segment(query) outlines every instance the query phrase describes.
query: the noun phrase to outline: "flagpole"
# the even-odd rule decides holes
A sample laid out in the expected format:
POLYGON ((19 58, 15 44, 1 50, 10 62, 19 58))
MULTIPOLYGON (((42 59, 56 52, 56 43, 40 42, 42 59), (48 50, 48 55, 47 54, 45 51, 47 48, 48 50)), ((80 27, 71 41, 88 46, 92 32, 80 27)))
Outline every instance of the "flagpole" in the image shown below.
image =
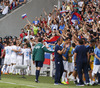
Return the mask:
POLYGON ((32 26, 31 22, 29 20, 27 16, 26 21, 32 26))
POLYGON ((26 19, 29 23, 28 17, 26 19))
POLYGON ((58 0, 58 9, 60 9, 60 0, 58 0))

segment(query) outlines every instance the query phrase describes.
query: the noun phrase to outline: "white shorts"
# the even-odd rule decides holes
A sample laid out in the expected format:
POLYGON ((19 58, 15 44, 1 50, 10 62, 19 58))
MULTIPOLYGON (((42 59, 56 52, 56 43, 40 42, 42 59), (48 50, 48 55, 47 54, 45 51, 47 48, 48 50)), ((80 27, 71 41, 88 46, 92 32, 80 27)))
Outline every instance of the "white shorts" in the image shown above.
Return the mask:
POLYGON ((16 63, 16 65, 22 65, 22 56, 17 56, 16 63))
POLYGON ((93 76, 96 74, 98 73, 96 72, 100 73, 100 65, 94 65, 92 73, 92 77, 93 76))
POLYGON ((10 65, 11 63, 10 56, 6 55, 8 56, 5 56, 4 60, 4 64, 10 65))
POLYGON ((73 64, 74 63, 68 63, 68 72, 73 72, 74 69, 73 64))
POLYGON ((24 59, 24 65, 30 66, 30 60, 28 59, 24 59))
POLYGON ((16 56, 15 55, 11 55, 11 63, 17 64, 16 63, 16 56))
POLYGON ((29 66, 31 66, 31 59, 29 59, 29 66))
POLYGON ((64 69, 64 70, 68 71, 68 61, 63 61, 64 69))

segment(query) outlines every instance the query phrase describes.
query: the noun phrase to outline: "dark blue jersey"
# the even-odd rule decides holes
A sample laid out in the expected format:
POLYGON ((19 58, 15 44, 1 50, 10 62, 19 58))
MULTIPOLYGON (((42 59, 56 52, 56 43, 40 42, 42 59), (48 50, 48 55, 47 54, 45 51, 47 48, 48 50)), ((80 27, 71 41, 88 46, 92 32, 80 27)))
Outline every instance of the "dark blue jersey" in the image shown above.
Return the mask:
POLYGON ((54 51, 55 55, 55 61, 58 62, 62 62, 63 58, 62 59, 62 55, 61 55, 56 51, 61 50, 62 50, 62 47, 58 45, 56 45, 55 48, 55 53, 54 51))
POLYGON ((75 53, 77 53, 76 62, 77 63, 83 62, 87 62, 88 61, 87 56, 87 52, 88 52, 86 47, 83 45, 77 45, 79 46, 75 47, 75 53))
POLYGON ((0 57, 1 55, 1 50, 5 48, 2 46, 4 45, 0 44, 0 57))

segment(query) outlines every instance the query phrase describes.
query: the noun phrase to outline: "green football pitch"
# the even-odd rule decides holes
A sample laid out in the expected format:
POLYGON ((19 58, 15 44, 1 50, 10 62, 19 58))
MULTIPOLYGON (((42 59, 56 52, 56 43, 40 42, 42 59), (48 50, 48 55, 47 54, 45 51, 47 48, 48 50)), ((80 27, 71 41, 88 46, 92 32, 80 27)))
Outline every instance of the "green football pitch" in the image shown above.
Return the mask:
MULTIPOLYGON (((20 78, 23 76, 17 75, 4 75, 0 76, 3 78, 0 80, 0 88, 81 88, 79 87, 78 87, 72 82, 71 81, 69 85, 56 85, 55 87, 54 83, 54 80, 50 77, 42 77, 42 75, 39 79, 40 83, 36 83, 34 82, 35 76, 25 76, 25 78, 20 78)), ((81 87, 84 88, 100 88, 100 86, 83 86, 85 87, 81 87)))

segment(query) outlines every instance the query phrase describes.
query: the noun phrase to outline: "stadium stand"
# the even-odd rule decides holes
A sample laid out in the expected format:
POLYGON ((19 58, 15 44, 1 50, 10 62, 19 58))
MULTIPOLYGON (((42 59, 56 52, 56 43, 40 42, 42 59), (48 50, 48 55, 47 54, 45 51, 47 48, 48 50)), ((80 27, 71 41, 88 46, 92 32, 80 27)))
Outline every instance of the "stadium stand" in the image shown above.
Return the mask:
MULTIPOLYGON (((90 81, 90 85, 99 84, 99 78, 97 79, 98 81, 94 80, 97 78, 94 76, 100 72, 100 69, 97 67, 98 68, 95 73, 95 68, 92 68, 98 63, 96 63, 97 61, 100 66, 100 60, 97 60, 94 56, 98 53, 93 52, 96 51, 97 48, 100 48, 99 43, 100 45, 100 4, 100 0, 64 0, 66 1, 62 1, 61 4, 60 8, 58 10, 58 6, 53 3, 52 9, 53 10, 48 13, 46 12, 45 8, 37 10, 39 11, 42 10, 42 15, 38 14, 36 15, 35 19, 31 18, 31 22, 29 19, 30 19, 28 13, 24 14, 20 14, 25 22, 26 22, 21 30, 20 36, 16 37, 17 36, 5 36, 3 40, 0 37, 0 43, 4 45, 5 47, 11 45, 7 45, 9 41, 9 43, 13 46, 17 46, 13 49, 15 50, 11 49, 11 50, 17 52, 21 52, 21 48, 24 55, 25 53, 25 51, 30 51, 27 53, 30 53, 34 48, 34 46, 39 42, 37 41, 39 37, 43 38, 44 42, 42 43, 50 50, 54 50, 55 47, 57 43, 57 38, 58 40, 61 36, 63 38, 63 42, 61 46, 63 47, 63 44, 66 43, 66 47, 68 46, 67 52, 67 56, 65 56, 63 57, 64 61, 66 58, 69 66, 70 65, 67 70, 69 72, 69 76, 73 73, 74 69, 75 62, 74 61, 74 54, 75 46, 77 46, 79 45, 78 41, 81 39, 83 43, 84 46, 86 46, 88 52, 89 58, 89 64, 91 68, 89 71, 90 81), (19 47, 20 47, 18 50, 16 49, 19 47), (67 39, 67 43, 66 42, 67 39)), ((15 74, 16 73, 14 67, 12 66, 13 70, 14 71, 9 71, 7 67, 7 70, 3 70, 5 67, 5 65, 9 65, 9 63, 5 63, 3 68, 2 70, 4 74, 8 74, 11 73, 15 74)), ((50 55, 46 54, 44 64, 49 65, 50 65, 50 55)), ((28 68, 25 73, 31 75, 30 70, 30 63, 28 63, 25 64, 29 67, 28 68)), ((66 76, 64 82, 62 80, 63 84, 69 84, 66 76)), ((48 71, 43 71, 43 73, 47 73, 48 76, 50 69, 46 70, 48 71)), ((20 73, 18 69, 17 74, 20 74, 21 72, 20 73)), ((54 54, 52 54, 53 58, 54 60, 54 54)), ((30 62, 30 55, 28 58, 30 62)), ((12 65, 14 65, 15 65, 14 61, 12 65)), ((74 79, 74 80, 76 84, 76 79, 74 79)), ((48 9, 50 8, 48 7, 46 8, 48 9)), ((54 68, 53 71, 55 68, 54 66, 54 68)), ((85 83, 85 78, 84 81, 85 83)))
POLYGON ((22 1, 18 0, 0 0, 0 18, 1 18, 10 13, 15 9, 16 9, 21 6, 27 2, 27 0, 20 0, 22 1))

